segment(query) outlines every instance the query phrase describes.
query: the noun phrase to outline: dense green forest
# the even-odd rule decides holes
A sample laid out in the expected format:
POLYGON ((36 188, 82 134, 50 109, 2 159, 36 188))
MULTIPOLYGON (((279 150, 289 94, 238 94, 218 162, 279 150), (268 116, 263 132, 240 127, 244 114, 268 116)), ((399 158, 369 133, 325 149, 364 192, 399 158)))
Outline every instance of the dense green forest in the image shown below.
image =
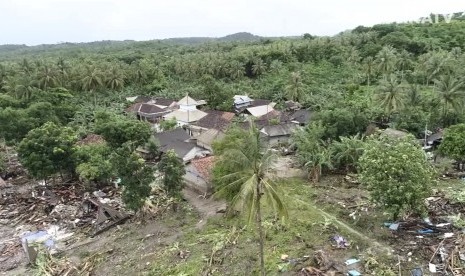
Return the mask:
POLYGON ((0 135, 10 142, 19 142, 28 131, 49 121, 78 128, 84 134, 93 120, 94 111, 102 107, 121 111, 125 103, 123 97, 134 95, 153 95, 178 98, 188 92, 195 98, 207 99, 210 108, 226 110, 231 107, 230 98, 235 94, 246 94, 258 98, 270 99, 280 104, 289 99, 298 100, 306 107, 316 112, 315 119, 323 122, 328 131, 328 138, 351 135, 364 130, 369 122, 380 122, 418 134, 427 126, 432 129, 465 121, 461 109, 465 56, 463 52, 465 43, 465 22, 455 18, 451 23, 417 24, 387 24, 363 27, 331 37, 315 37, 306 33, 302 38, 263 38, 252 42, 236 41, 227 42, 213 41, 191 45, 166 40, 138 42, 133 41, 48 45, 30 47, 9 45, 0 47, 0 135))

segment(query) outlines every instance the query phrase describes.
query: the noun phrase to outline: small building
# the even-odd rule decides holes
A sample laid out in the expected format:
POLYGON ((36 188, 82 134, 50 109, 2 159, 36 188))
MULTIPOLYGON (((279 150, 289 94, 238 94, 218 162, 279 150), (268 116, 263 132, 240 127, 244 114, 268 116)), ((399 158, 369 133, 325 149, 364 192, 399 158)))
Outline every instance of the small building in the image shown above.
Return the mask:
POLYGON ((285 144, 290 142, 291 135, 293 134, 298 127, 296 124, 292 123, 279 123, 281 124, 272 125, 268 125, 264 127, 260 130, 262 136, 269 146, 276 146, 281 144, 285 144))
POLYGON ((178 128, 173 130, 157 133, 154 134, 155 139, 159 141, 160 151, 163 154, 170 150, 174 150, 178 157, 186 163, 195 158, 206 156, 209 152, 206 150, 197 146, 195 141, 191 140, 189 135, 183 128, 178 128))
POLYGON ((214 164, 214 156, 209 156, 201 158, 192 160, 186 167, 186 173, 184 177, 187 186, 192 189, 202 194, 210 194, 212 191, 211 179, 211 175, 214 164))
POLYGON ((197 146, 201 147, 210 151, 213 152, 213 148, 212 147, 214 142, 222 139, 225 135, 223 131, 216 129, 212 128, 203 132, 194 138, 192 139, 196 140, 196 142, 197 146))
POLYGON ((198 102, 187 95, 176 103, 180 108, 176 110, 163 116, 163 118, 168 120, 174 118, 176 119, 178 126, 182 126, 191 124, 198 121, 207 115, 207 113, 197 109, 197 106, 204 104, 198 102))

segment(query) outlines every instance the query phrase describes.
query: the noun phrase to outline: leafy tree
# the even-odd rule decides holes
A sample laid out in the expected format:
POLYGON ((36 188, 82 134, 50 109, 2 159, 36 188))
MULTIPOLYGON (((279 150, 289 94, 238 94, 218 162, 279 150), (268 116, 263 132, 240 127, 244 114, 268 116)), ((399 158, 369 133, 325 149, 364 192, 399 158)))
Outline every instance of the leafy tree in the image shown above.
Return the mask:
POLYGON ((106 112, 98 112, 95 117, 95 133, 103 136, 111 148, 118 148, 127 143, 130 143, 132 148, 135 149, 139 146, 144 145, 148 140, 152 132, 148 123, 135 120, 127 117, 106 112))
POLYGON ((444 154, 460 162, 465 162, 465 124, 459 124, 455 125, 449 127, 444 130, 444 136, 440 146, 439 147, 439 151, 444 154))
POLYGON ((21 163, 28 171, 30 175, 36 178, 45 180, 52 175, 65 172, 73 174, 75 165, 74 159, 76 135, 71 128, 59 126, 51 122, 49 122, 38 128, 31 130, 21 142, 18 147, 18 153, 21 163))
POLYGON ((111 150, 105 143, 97 143, 99 144, 94 144, 78 146, 76 154, 78 160, 77 161, 78 165, 77 166, 76 171, 80 177, 89 183, 93 182, 107 184, 114 174, 114 169, 112 164, 110 160, 111 150))
POLYGON ((224 92, 222 87, 218 84, 212 76, 208 75, 202 77, 201 81, 203 88, 203 92, 204 98, 207 102, 207 105, 212 109, 218 109, 222 106, 224 106, 225 101, 229 100, 228 99, 224 92))
POLYGON ((181 198, 181 192, 185 185, 184 179, 185 171, 185 166, 183 162, 177 155, 173 150, 169 150, 161 159, 158 165, 158 170, 162 173, 163 177, 163 185, 169 196, 177 198, 181 198))
POLYGON ((423 151, 412 137, 408 136, 403 138, 394 138, 387 136, 373 137, 366 145, 365 150, 359 161, 360 171, 359 175, 361 183, 367 186, 371 194, 372 200, 380 205, 392 214, 393 219, 397 220, 402 213, 410 211, 419 212, 424 211, 424 200, 429 194, 429 189, 434 180, 434 172, 423 151))
POLYGON ((154 137, 150 137, 146 144, 145 143, 145 148, 148 152, 149 157, 147 158, 152 159, 156 158, 159 154, 159 145, 155 139, 154 137))
POLYGON ((154 168, 146 164, 143 158, 142 158, 129 147, 126 145, 123 146, 115 150, 111 158, 116 174, 121 180, 121 185, 124 187, 122 197, 124 202, 128 208, 137 211, 143 206, 146 199, 150 195, 151 189, 151 184, 155 179, 154 172, 155 172, 154 168))
POLYGON ((176 118, 172 118, 170 119, 161 121, 160 124, 160 126, 161 130, 166 131, 170 130, 175 129, 177 125, 177 121, 176 118))
POLYGON ((227 132, 224 140, 216 144, 216 148, 217 160, 213 172, 214 182, 217 195, 228 199, 234 209, 239 209, 246 213, 248 225, 256 218, 260 244, 260 265, 261 275, 265 275, 264 254, 264 239, 262 222, 261 200, 264 196, 276 215, 283 219, 288 215, 283 200, 282 195, 275 184, 269 177, 268 172, 273 159, 271 152, 262 148, 259 131, 252 124, 249 130, 235 129, 227 132))

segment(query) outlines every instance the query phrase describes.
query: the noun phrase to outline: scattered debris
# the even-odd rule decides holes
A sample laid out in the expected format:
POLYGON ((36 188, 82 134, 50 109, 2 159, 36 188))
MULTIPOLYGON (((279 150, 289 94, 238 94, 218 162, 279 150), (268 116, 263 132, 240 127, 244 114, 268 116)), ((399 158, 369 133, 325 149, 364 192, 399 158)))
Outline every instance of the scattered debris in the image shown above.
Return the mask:
POLYGON ((345 263, 347 266, 360 262, 360 260, 356 259, 349 259, 345 261, 345 263))
POLYGON ((130 217, 128 214, 123 214, 115 209, 104 203, 103 203, 97 199, 89 198, 82 202, 86 213, 90 212, 96 208, 97 210, 97 218, 94 224, 95 230, 92 237, 97 235, 105 231, 118 224, 122 223, 130 217))
POLYGON ((399 223, 393 223, 385 222, 384 225, 385 226, 389 228, 390 230, 397 231, 399 227, 399 223))
POLYGON ((411 270, 411 276, 423 276, 423 272, 421 268, 415 268, 411 270))
POLYGON ((361 276, 362 274, 356 270, 351 270, 349 271, 348 271, 347 275, 350 276, 361 276))
POLYGON ((336 247, 339 248, 346 248, 350 245, 348 241, 343 237, 338 235, 337 235, 333 237, 333 239, 336 243, 336 247))
POLYGON ((316 268, 309 266, 310 267, 306 267, 301 270, 298 275, 301 276, 325 276, 325 273, 322 271, 316 268))

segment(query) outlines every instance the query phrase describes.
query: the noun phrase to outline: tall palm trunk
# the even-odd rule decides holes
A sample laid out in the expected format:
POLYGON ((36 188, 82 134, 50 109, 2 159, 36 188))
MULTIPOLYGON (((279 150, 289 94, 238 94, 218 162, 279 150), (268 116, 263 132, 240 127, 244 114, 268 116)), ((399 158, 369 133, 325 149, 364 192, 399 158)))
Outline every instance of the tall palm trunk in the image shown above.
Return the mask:
POLYGON ((257 220, 259 235, 260 265, 261 276, 265 276, 266 274, 264 260, 264 239, 262 223, 261 210, 260 204, 261 194, 260 185, 261 187, 261 181, 259 178, 257 185, 257 220))

